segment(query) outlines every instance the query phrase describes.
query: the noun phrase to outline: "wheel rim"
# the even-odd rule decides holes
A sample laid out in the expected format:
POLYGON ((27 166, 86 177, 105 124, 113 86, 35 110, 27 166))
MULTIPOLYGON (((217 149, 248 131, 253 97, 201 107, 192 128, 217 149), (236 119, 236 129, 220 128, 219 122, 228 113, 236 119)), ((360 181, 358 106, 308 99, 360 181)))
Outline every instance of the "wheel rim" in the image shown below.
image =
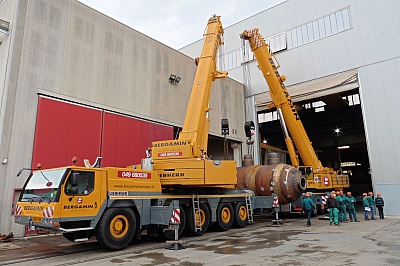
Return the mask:
POLYGON ((110 224, 110 231, 113 237, 117 238, 121 238, 125 236, 127 234, 129 227, 129 223, 127 217, 126 217, 123 215, 116 215, 112 220, 110 224))
POLYGON ((196 211, 195 220, 196 218, 196 225, 199 226, 203 226, 205 222, 205 215, 204 211, 200 209, 199 211, 196 211), (200 216, 200 220, 199 221, 199 216, 200 216), (199 214, 200 212, 200 215, 199 214))
POLYGON ((239 209, 239 216, 240 220, 245 220, 247 217, 247 208, 246 210, 245 206, 241 206, 239 209))
POLYGON ((221 215, 222 220, 224 223, 228 223, 230 221, 231 217, 231 212, 228 207, 224 207, 222 210, 221 215))

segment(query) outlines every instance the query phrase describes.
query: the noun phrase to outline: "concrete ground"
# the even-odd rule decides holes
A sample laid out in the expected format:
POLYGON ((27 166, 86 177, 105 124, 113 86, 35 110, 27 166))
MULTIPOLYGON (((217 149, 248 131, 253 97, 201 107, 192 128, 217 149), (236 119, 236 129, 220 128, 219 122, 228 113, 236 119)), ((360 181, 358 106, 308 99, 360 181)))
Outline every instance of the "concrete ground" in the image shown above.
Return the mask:
MULTIPOLYGON (((182 250, 166 250, 167 244, 154 241, 137 243, 122 251, 110 252, 100 249, 95 240, 88 243, 71 243, 59 236, 46 236, 17 239, 8 243, 0 243, 0 265, 27 265, 33 262, 37 265, 100 265, 189 265, 193 266, 212 265, 312 265, 400 265, 400 217, 386 217, 382 220, 354 222, 343 223, 339 226, 330 226, 328 220, 321 220, 317 217, 312 218, 312 227, 306 227, 306 218, 284 219, 284 226, 273 226, 270 218, 263 215, 255 217, 255 223, 243 229, 232 229, 226 232, 209 232, 199 237, 183 237, 179 242, 186 248, 182 250)), ((363 213, 359 213, 359 217, 363 217, 363 213)))

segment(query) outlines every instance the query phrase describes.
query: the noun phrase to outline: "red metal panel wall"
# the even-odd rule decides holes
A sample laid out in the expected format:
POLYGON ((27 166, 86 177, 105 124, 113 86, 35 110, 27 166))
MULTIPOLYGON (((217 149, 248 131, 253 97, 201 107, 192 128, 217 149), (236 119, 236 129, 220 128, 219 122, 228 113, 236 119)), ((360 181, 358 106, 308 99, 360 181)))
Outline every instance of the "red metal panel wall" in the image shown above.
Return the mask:
MULTIPOLYGON (((151 142, 156 141, 167 140, 172 140, 174 139, 174 135, 173 127, 160 125, 158 124, 153 123, 149 123, 149 130, 151 142)), ((151 147, 151 143, 150 143, 149 147, 151 147)))
POLYGON ((64 166, 72 164, 71 160, 75 155, 78 159, 77 165, 83 165, 83 159, 89 159, 93 164, 97 156, 102 156, 102 166, 110 166, 123 167, 135 164, 140 164, 142 158, 146 157, 145 150, 151 146, 152 141, 165 140, 173 139, 173 127, 148 122, 113 113, 108 112, 59 101, 43 97, 39 97, 37 118, 34 147, 32 162, 32 168, 36 167, 37 163, 41 163, 43 168, 47 168, 64 166))
POLYGON ((33 153, 32 164, 33 169, 40 162, 43 168, 58 167, 72 164, 71 160, 75 155, 78 159, 77 165, 83 165, 83 159, 88 158, 93 162, 100 153, 102 114, 101 110, 89 108, 50 99, 43 97, 39 97, 34 147, 33 153))
POLYGON ((146 157, 145 150, 151 146, 152 141, 163 140, 163 139, 168 140, 173 138, 173 127, 156 124, 120 115, 107 112, 104 112, 104 116, 102 144, 102 151, 103 161, 102 165, 122 167, 125 167, 129 165, 140 164, 142 158, 146 157))

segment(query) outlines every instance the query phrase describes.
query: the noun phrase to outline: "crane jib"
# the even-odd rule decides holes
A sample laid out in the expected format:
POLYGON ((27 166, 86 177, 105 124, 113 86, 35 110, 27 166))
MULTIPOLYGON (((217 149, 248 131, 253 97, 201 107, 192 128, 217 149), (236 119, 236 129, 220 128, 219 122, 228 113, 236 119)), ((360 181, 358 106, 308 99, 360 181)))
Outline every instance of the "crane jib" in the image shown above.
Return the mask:
POLYGON ((296 110, 295 106, 292 101, 287 91, 285 86, 284 86, 282 82, 281 82, 283 90, 284 88, 284 93, 286 96, 288 104, 292 112, 294 117, 295 117, 295 120, 300 120, 300 118, 296 110))
POLYGON ((290 96, 284 84, 281 79, 280 75, 274 62, 271 56, 268 59, 274 72, 276 76, 279 80, 281 87, 284 93, 287 100, 287 102, 295 118, 295 120, 300 120, 300 118, 296 110, 295 106, 292 101, 290 96))

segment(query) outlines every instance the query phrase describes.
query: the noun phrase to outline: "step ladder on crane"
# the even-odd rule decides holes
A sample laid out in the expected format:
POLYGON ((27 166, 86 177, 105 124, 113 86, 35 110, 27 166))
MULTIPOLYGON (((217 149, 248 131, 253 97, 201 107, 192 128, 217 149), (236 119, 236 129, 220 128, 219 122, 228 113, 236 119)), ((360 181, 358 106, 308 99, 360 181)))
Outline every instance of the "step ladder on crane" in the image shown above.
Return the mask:
POLYGON ((248 217, 248 221, 249 223, 253 223, 253 209, 251 203, 251 201, 252 191, 247 191, 245 192, 250 192, 246 195, 245 200, 246 198, 246 206, 248 217))
POLYGON ((200 205, 200 201, 198 195, 192 194, 192 200, 193 212, 195 231, 197 232, 202 230, 201 223, 200 205))

